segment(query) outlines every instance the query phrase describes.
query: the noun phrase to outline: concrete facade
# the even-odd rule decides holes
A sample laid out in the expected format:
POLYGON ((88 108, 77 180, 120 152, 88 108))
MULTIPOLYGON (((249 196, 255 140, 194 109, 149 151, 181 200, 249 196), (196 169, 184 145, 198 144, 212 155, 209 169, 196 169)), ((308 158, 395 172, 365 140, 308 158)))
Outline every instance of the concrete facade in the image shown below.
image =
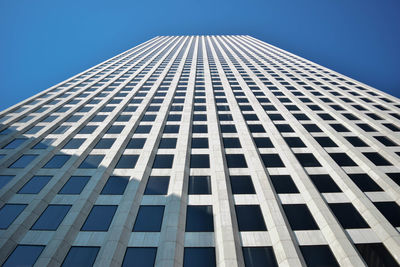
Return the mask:
MULTIPOLYGON (((38 266, 69 266, 75 248, 93 248, 96 253, 85 264, 100 266, 129 266, 127 248, 153 248, 150 266, 199 266, 189 248, 210 248, 216 266, 256 266, 270 258, 272 266, 314 266, 318 263, 327 266, 372 266, 371 261, 386 267, 400 264, 400 101, 395 97, 249 36, 158 36, 42 92, 0 113, 0 216, 0 260, 0 264, 11 265, 20 249, 36 249, 29 263, 38 266), (148 231, 135 230, 141 219, 140 210, 145 207, 163 208, 160 229, 148 231), (106 229, 85 230, 88 219, 94 212, 94 207, 106 207, 115 209, 109 222, 102 222, 102 215, 96 220, 106 229), (87 177, 80 193, 62 193, 72 177, 87 177), (169 179, 164 193, 150 193, 153 176, 169 179), (211 230, 189 231, 187 223, 193 219, 203 228, 211 218, 211 230), (195 177, 209 182, 209 193, 189 193, 200 189, 195 177), (47 215, 50 207, 69 209, 62 217, 59 213, 47 215), (113 176, 130 180, 125 184, 111 184, 113 176), (191 211, 204 206, 210 207, 192 218, 191 211), (239 213, 250 207, 257 209, 262 213, 239 213), (259 224, 252 230, 244 230, 253 220, 259 224), (325 255, 321 263, 318 254, 319 248, 325 255)), ((88 260, 77 254, 74 263, 88 260)), ((158 191, 162 184, 153 184, 158 191)))

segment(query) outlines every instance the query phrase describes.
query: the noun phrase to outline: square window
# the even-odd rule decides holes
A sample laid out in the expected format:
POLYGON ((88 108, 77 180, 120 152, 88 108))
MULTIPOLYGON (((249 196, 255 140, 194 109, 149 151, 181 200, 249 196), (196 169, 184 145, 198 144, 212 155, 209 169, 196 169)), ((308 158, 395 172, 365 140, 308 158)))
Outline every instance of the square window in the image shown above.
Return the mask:
POLYGON ((252 180, 250 176, 230 176, 230 180, 231 184, 232 194, 255 194, 255 190, 253 185, 252 180))
POLYGON ((239 138, 223 138, 223 143, 225 148, 241 148, 241 144, 240 143, 239 138))
POLYGON ((366 244, 355 244, 355 246, 367 265, 368 266, 372 266, 376 265, 381 266, 398 266, 398 264, 394 258, 382 243, 370 243, 366 244))
POLYGON ((26 208, 27 204, 5 204, 0 209, 0 229, 7 229, 14 221, 23 211, 26 208))
POLYGON ((41 168, 62 168, 66 162, 70 159, 71 156, 69 155, 55 155, 41 168))
POLYGON ((215 267, 216 265, 215 248, 213 247, 186 247, 185 246, 184 251, 183 267, 215 267))
POLYGON ((85 126, 77 133, 80 134, 91 134, 96 130, 97 126, 85 126))
POLYGON ((235 133, 237 132, 236 129, 235 125, 225 124, 224 125, 220 125, 221 131, 223 133, 235 133))
POLYGON ((298 189, 297 188, 290 175, 270 175, 270 177, 276 192, 279 194, 282 194, 299 193, 298 189))
POLYGON ((106 133, 109 134, 117 134, 121 133, 124 128, 124 126, 122 125, 112 125, 107 131, 106 133))
POLYGON ((141 205, 139 209, 133 229, 133 232, 160 232, 161 230, 162 223, 164 212, 164 206, 148 205, 141 205))
POLYGON ((340 166, 344 167, 349 166, 357 166, 357 165, 347 154, 343 153, 329 153, 329 154, 334 161, 340 166))
POLYGON ((236 216, 238 221, 239 231, 267 231, 267 230, 263 216, 259 205, 235 205, 236 216))
POLYGON ((369 228, 368 224, 367 224, 363 218, 351 203, 330 203, 329 206, 332 211, 337 219, 344 229, 366 228, 369 228))
POLYGON ((307 131, 311 133, 314 132, 322 132, 322 131, 317 125, 313 124, 303 124, 303 126, 307 131))
POLYGON ((129 181, 129 177, 125 176, 110 176, 106 183, 101 192, 102 195, 120 195, 124 194, 125 189, 129 181))
POLYGON ((132 138, 127 145, 126 149, 141 149, 143 148, 146 141, 146 138, 132 138))
POLYGON ((354 146, 357 147, 368 147, 368 145, 358 137, 354 136, 350 136, 352 137, 346 137, 344 138, 354 146))
POLYGON ((187 207, 186 220, 186 232, 212 232, 214 231, 213 220, 213 215, 212 206, 208 206, 204 205, 203 206, 193 205, 188 205, 187 207))
POLYGON ((140 125, 135 129, 135 133, 142 134, 149 133, 152 127, 151 125, 140 125))
POLYGON ((289 147, 293 148, 300 147, 306 147, 302 140, 298 137, 284 137, 284 139, 289 147))
POLYGON ((150 176, 147 183, 146 188, 144 192, 144 195, 167 195, 168 191, 170 177, 168 176, 150 176))
POLYGON ((300 249, 305 261, 307 265, 308 266, 313 267, 324 266, 335 267, 339 267, 339 265, 336 259, 330 249, 329 246, 325 245, 313 245, 311 246, 300 246, 300 249))
POLYGON ((165 125, 164 130, 163 132, 166 133, 178 133, 179 131, 179 125, 165 125))
POLYGON ((253 124, 249 124, 248 127, 251 133, 264 133, 266 132, 263 126, 261 125, 253 124))
POLYGON ((136 167, 135 166, 137 162, 139 155, 121 155, 121 156, 115 167, 116 168, 128 169, 132 169, 136 167))
POLYGON ((65 145, 64 145, 63 149, 77 149, 83 144, 86 139, 80 138, 73 138, 65 145))
POLYGON ((34 154, 27 154, 23 155, 17 160, 12 164, 8 167, 11 168, 24 168, 32 162, 38 155, 34 154))
POLYGON ((331 127, 338 132, 350 132, 346 127, 340 124, 330 124, 331 127))
POLYGON ((373 203, 377 208, 390 223, 395 227, 400 227, 400 206, 395 202, 373 202, 373 203))
POLYGON ((190 160, 190 168, 209 168, 210 166, 209 155, 207 154, 194 154, 196 155, 191 155, 190 160))
POLYGON ((172 149, 176 148, 176 146, 177 138, 161 138, 159 146, 159 149, 172 149))
POLYGON ((337 147, 337 145, 331 138, 327 137, 314 137, 317 142, 323 147, 337 147))
POLYGON ((207 125, 193 125, 192 128, 192 132, 195 133, 206 133, 208 132, 208 128, 207 125))
POLYGON ((322 174, 320 175, 309 175, 310 178, 320 193, 329 193, 342 192, 340 189, 330 176, 326 174, 322 174))
POLYGON ((294 132, 294 131, 290 125, 286 124, 275 124, 276 127, 278 131, 282 133, 289 132, 294 132))
POLYGON ((104 138, 100 139, 94 148, 95 149, 110 149, 114 143, 116 139, 114 138, 104 138))
POLYGON ((128 247, 126 251, 122 265, 122 267, 154 267, 157 250, 157 248, 155 247, 128 247))
POLYGON ((374 191, 383 191, 382 189, 369 175, 365 174, 348 174, 348 175, 351 179, 363 192, 374 191))
POLYGON ((4 264, 3 267, 24 266, 34 266, 37 260, 45 247, 46 246, 32 245, 17 245, 17 246, 12 253, 7 259, 4 264))
POLYGON ((276 167, 285 167, 285 166, 282 161, 279 155, 277 154, 261 154, 261 157, 265 167, 267 168, 276 167))
POLYGON ((45 187, 52 177, 53 176, 33 176, 18 192, 18 194, 37 194, 41 191, 43 187, 45 187))
POLYGON ((243 154, 227 154, 225 155, 226 159, 228 168, 246 168, 248 167, 244 156, 243 154))
POLYGON ((362 154, 366 157, 373 163, 377 166, 392 166, 392 164, 379 154, 375 152, 367 152, 369 153, 364 153, 362 154))
POLYGON ((188 194, 211 194, 211 185, 210 176, 191 176, 189 177, 188 194))
POLYGON ((272 267, 278 267, 278 264, 275 257, 272 247, 242 247, 245 265, 247 267, 263 267, 267 266, 272 267))
POLYGON ((192 148, 208 148, 209 146, 208 142, 208 138, 192 138, 191 145, 192 148))
POLYGON ((49 230, 53 231, 57 230, 62 221, 69 211, 72 206, 70 205, 48 205, 48 206, 34 224, 31 229, 34 230, 49 230))
POLYGON ((258 149, 259 148, 272 148, 274 147, 271 141, 270 142, 270 138, 266 137, 255 137, 253 138, 255 143, 258 149))
POLYGON ((88 247, 72 246, 69 251, 62 265, 62 267, 78 267, 93 266, 100 248, 101 247, 88 247))
POLYGON ((153 167, 151 168, 172 168, 173 165, 174 155, 156 155, 153 163, 153 167))
POLYGON ((313 154, 309 153, 297 153, 295 155, 297 159, 303 167, 320 167, 322 166, 319 162, 315 157, 313 154))
POLYGON ((81 229, 81 231, 108 231, 109 227, 111 223, 118 206, 116 205, 94 205, 81 229))
POLYGON ((104 155, 88 155, 85 159, 80 165, 79 168, 88 169, 94 169, 98 168, 100 164, 104 157, 104 155))
POLYGON ((86 185, 90 178, 89 176, 71 176, 70 178, 64 185, 58 193, 59 194, 72 194, 72 195, 76 194, 80 194, 86 185))
POLYGON ((308 208, 305 204, 286 204, 288 205, 283 205, 283 208, 290 225, 293 231, 298 230, 317 230, 319 229, 315 221, 308 208))

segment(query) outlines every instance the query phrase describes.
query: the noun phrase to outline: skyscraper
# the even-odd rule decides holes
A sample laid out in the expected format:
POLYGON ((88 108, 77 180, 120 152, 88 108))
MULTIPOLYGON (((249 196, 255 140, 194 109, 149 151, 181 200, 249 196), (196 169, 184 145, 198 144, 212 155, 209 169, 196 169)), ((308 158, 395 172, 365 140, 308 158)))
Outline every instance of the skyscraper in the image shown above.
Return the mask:
POLYGON ((10 267, 19 264, 42 266, 193 266, 396 266, 400 261, 400 104, 399 99, 249 36, 161 36, 150 40, 46 90, 0 113, 0 263, 10 267))

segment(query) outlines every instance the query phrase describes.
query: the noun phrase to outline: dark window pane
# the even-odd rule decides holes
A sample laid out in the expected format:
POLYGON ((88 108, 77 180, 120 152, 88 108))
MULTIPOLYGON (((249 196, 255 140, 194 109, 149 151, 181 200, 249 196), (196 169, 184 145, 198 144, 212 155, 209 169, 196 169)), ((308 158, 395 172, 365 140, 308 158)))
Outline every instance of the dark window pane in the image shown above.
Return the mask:
MULTIPOLYGON (((390 177, 396 184, 400 186, 400 173, 386 173, 386 175, 390 177)), ((1 189, 1 184, 0 187, 1 189)))
POLYGON ((375 136, 374 138, 376 139, 384 145, 387 146, 398 146, 397 144, 390 139, 384 136, 375 136))
POLYGON ((106 195, 122 195, 124 192, 127 185, 129 181, 129 177, 123 176, 110 176, 106 183, 101 192, 101 194, 106 195))
POLYGON ((189 177, 188 194, 211 194, 211 185, 210 176, 191 176, 189 177))
POLYGON ((339 267, 339 265, 336 259, 327 245, 315 245, 311 246, 299 246, 305 261, 308 267, 339 267))
POLYGON ((122 125, 112 125, 107 131, 106 133, 111 134, 117 134, 121 133, 124 128, 124 126, 122 125))
POLYGON ((122 267, 154 267, 157 250, 157 248, 153 247, 128 247, 125 254, 123 262, 122 267))
POLYGON ((379 154, 375 152, 367 152, 362 154, 364 154, 367 158, 377 166, 391 166, 392 164, 379 154))
POLYGON ((373 203, 384 216, 394 227, 400 227, 400 208, 397 204, 396 202, 373 202, 373 203))
POLYGON ((245 265, 247 267, 264 267, 266 266, 271 267, 278 266, 272 247, 242 247, 245 265))
POLYGON ((71 176, 70 178, 65 184, 59 192, 58 194, 80 194, 86 185, 90 178, 89 176, 71 176))
POLYGON ((290 126, 287 124, 277 124, 275 125, 279 132, 283 133, 284 132, 294 132, 294 131, 291 126, 290 126))
POLYGON ((363 228, 369 228, 368 224, 367 224, 363 218, 354 207, 352 204, 348 203, 330 203, 329 206, 336 217, 342 226, 342 227, 346 229, 363 228))
POLYGON ((227 154, 225 155, 226 159, 228 168, 247 168, 247 164, 244 155, 240 154, 227 154))
POLYGON ((146 141, 146 138, 132 138, 127 145, 126 149, 142 149, 146 141))
POLYGON ((164 133, 178 133, 179 131, 179 125, 165 125, 164 129, 164 133))
POLYGON ((188 205, 187 207, 186 220, 186 232, 212 232, 214 231, 213 220, 213 215, 212 206, 202 206, 188 205))
POLYGON ((197 154, 195 155, 191 155, 190 160, 190 167, 193 168, 208 168, 210 167, 209 156, 208 154, 197 154))
POLYGON ((138 127, 137 125, 137 129, 136 127, 135 133, 139 133, 143 134, 145 133, 149 133, 152 127, 151 125, 139 125, 138 127))
POLYGON ((322 132, 322 131, 317 125, 313 124, 303 124, 303 127, 309 132, 322 132))
POLYGON ((208 128, 207 125, 193 125, 192 128, 192 132, 195 133, 206 133, 208 132, 208 128))
POLYGON ((350 142, 353 146, 358 147, 368 147, 368 145, 358 137, 354 137, 356 136, 352 137, 345 137, 346 140, 350 142))
POLYGON ((3 147, 2 149, 14 149, 18 147, 28 139, 26 138, 17 138, 15 139, 3 147))
POLYGON ((320 193, 325 193, 342 192, 340 189, 330 176, 326 174, 327 175, 321 174, 323 175, 309 175, 309 176, 316 187, 320 193))
POLYGON ((92 169, 98 168, 100 164, 104 157, 104 155, 88 155, 85 159, 80 165, 79 168, 92 169))
POLYGON ((239 231, 265 231, 267 230, 262 213, 259 205, 235 205, 236 216, 238 221, 239 231))
POLYGON ((253 185, 252 180, 250 176, 230 176, 230 179, 232 191, 233 194, 255 194, 255 190, 253 185))
POLYGON ((251 133, 264 133, 266 132, 263 126, 262 125, 250 124, 249 123, 248 127, 251 133))
POLYGON ((184 260, 183 267, 215 267, 216 265, 215 248, 211 247, 188 247, 184 248, 184 260))
POLYGON ((317 230, 319 229, 311 214, 309 210, 305 204, 292 204, 288 205, 283 205, 283 208, 287 217, 292 230, 317 230))
POLYGON ((270 142, 270 138, 266 137, 255 137, 254 140, 255 143, 258 148, 272 148, 274 147, 271 141, 270 142))
POLYGON ((38 155, 22 155, 21 157, 8 167, 11 168, 24 168, 35 159, 38 155))
POLYGON ((96 259, 100 247, 82 247, 75 246, 71 247, 62 265, 62 267, 84 267, 93 266, 94 263, 96 259))
POLYGON ((349 166, 357 166, 357 165, 347 154, 343 153, 329 153, 329 154, 334 161, 340 166, 344 166, 342 167, 349 166))
POLYGON ((97 126, 84 126, 79 132, 79 134, 91 134, 96 130, 97 126))
POLYGON ((61 223, 66 215, 69 211, 71 207, 71 205, 48 205, 48 206, 35 223, 32 227, 31 229, 34 230, 57 230, 58 227, 61 223))
POLYGON ((84 224, 81 229, 81 231, 108 231, 110 225, 118 206, 114 205, 94 205, 84 224))
POLYGON ((64 149, 78 149, 83 143, 86 139, 80 138, 74 138, 70 140, 63 148, 64 149))
POLYGON ((137 155, 121 155, 121 156, 118 162, 115 167, 116 168, 124 168, 126 169, 133 168, 136 166, 136 162, 137 162, 139 156, 137 155))
POLYGON ((153 167, 154 168, 172 168, 174 157, 174 155, 156 155, 154 160, 153 167))
POLYGON ((44 168, 59 168, 63 167, 65 163, 69 160, 71 156, 69 155, 54 155, 53 158, 48 161, 43 167, 44 168))
POLYGON ((208 142, 208 138, 192 138, 191 145, 192 148, 208 148, 209 146, 208 142))
POLYGON ((94 148, 95 149, 110 149, 114 143, 116 139, 114 138, 104 138, 100 139, 94 148))
POLYGON ((144 194, 147 195, 165 195, 168 193, 168 189, 170 177, 168 176, 150 176, 148 180, 146 188, 144 194))
POLYGON ((344 126, 340 124, 330 124, 330 126, 338 132, 349 132, 349 130, 344 126))
POLYGON ((164 211, 164 206, 163 206, 142 205, 139 209, 134 226, 133 231, 136 232, 160 232, 161 230, 162 223, 164 211))
POLYGON ((25 208, 26 208, 27 204, 5 204, 4 206, 0 208, 0 229, 7 229, 22 212, 25 208))
POLYGON ((46 246, 32 245, 18 245, 2 266, 4 267, 29 266, 33 266, 39 257, 45 247, 46 246))
POLYGON ((320 167, 322 166, 318 161, 313 154, 309 153, 297 153, 299 154, 295 154, 295 155, 297 159, 303 167, 320 167))
POLYGON ((236 132, 236 127, 234 125, 230 125, 231 124, 227 125, 220 125, 221 131, 223 133, 236 133, 237 131, 236 132))
POLYGON ((379 186, 369 175, 365 174, 348 174, 348 175, 352 180, 361 190, 365 192, 368 191, 383 191, 379 186))
POLYGON ((394 258, 382 243, 369 243, 367 244, 355 244, 355 245, 357 249, 368 266, 398 266, 398 264, 394 258))
POLYGON ((317 142, 323 147, 337 147, 336 143, 332 141, 332 139, 328 137, 314 137, 317 142))
POLYGON ((169 149, 173 149, 176 148, 176 144, 177 140, 176 138, 162 138, 160 141, 159 148, 169 149))
POLYGON ((290 175, 271 175, 270 177, 272 182, 275 189, 278 194, 283 193, 285 194, 290 193, 299 193, 299 192, 290 175))
POLYGON ((13 175, 0 175, 0 189, 4 187, 13 177, 16 177, 13 175))
POLYGON ((223 138, 223 144, 225 148, 241 148, 241 144, 240 143, 239 138, 223 138))
POLYGON ((40 192, 44 186, 46 186, 52 177, 53 176, 34 176, 17 192, 20 194, 36 194, 40 192))
POLYGON ((284 139, 290 148, 291 147, 306 147, 302 140, 298 137, 284 137, 284 139))
POLYGON ((285 167, 285 166, 282 161, 279 155, 277 154, 261 154, 261 157, 264 164, 266 168, 275 167, 285 167))

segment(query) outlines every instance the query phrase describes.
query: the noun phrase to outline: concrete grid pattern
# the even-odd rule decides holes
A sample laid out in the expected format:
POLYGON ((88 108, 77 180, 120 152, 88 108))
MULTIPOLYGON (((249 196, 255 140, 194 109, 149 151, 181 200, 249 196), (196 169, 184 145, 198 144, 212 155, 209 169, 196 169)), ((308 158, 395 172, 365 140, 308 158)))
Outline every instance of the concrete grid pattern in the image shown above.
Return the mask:
POLYGON ((0 113, 0 263, 11 267, 24 252, 29 264, 37 266, 83 265, 108 266, 231 266, 318 266, 323 263, 327 266, 395 266, 400 263, 400 102, 397 98, 249 36, 228 36, 158 36, 42 92, 0 113))

